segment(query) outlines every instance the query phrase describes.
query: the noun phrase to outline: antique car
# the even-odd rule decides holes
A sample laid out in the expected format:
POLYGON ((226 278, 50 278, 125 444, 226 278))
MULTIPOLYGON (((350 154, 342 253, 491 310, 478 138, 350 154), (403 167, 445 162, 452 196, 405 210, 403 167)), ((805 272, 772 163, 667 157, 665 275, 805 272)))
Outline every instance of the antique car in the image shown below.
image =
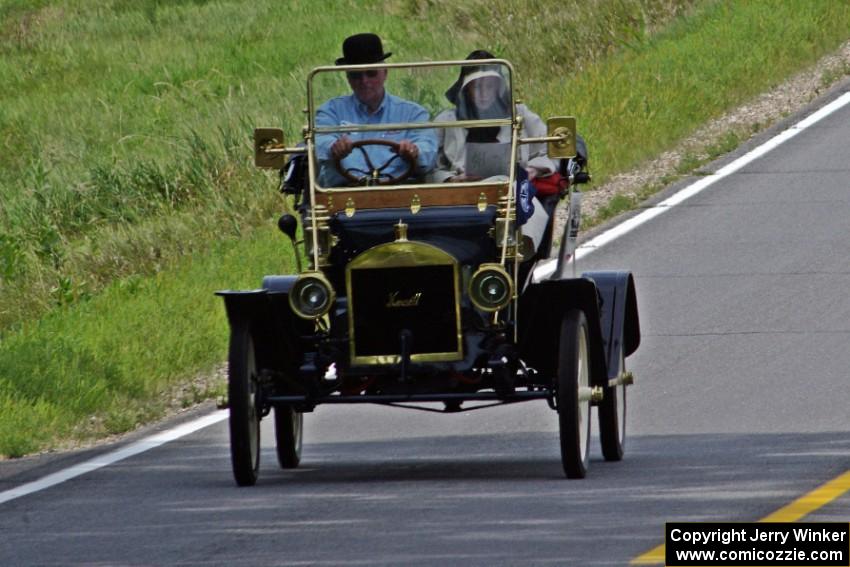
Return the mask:
POLYGON ((545 401, 558 415, 562 466, 567 478, 584 478, 588 464, 591 406, 598 406, 599 434, 605 460, 621 460, 625 438, 626 386, 633 382, 624 360, 638 348, 640 336, 634 277, 627 271, 589 272, 576 277, 574 253, 580 216, 578 184, 588 181, 586 154, 573 117, 550 117, 543 136, 524 137, 513 86, 514 68, 504 58, 487 60, 329 66, 312 69, 307 81, 306 124, 299 144, 286 145, 282 128, 257 128, 254 133, 255 165, 280 171, 286 209, 277 224, 294 246, 298 274, 265 276, 260 289, 222 292, 230 328, 228 399, 232 467, 237 485, 254 485, 260 468, 260 419, 273 414, 277 455, 281 468, 297 467, 301 458, 303 414, 322 404, 382 404, 450 413, 519 402, 545 401), (401 174, 391 174, 386 162, 400 159, 398 140, 412 132, 453 129, 497 128, 508 136, 499 174, 455 183, 437 182, 411 159, 401 174), (323 101, 352 94, 345 76, 387 69, 387 91, 418 103, 433 117, 426 121, 328 124, 321 119, 323 101), (510 105, 504 116, 459 120, 433 119, 446 105, 441 93, 468 66, 486 66, 502 75, 510 105), (559 192, 530 202, 550 212, 562 201, 569 217, 559 235, 553 213, 537 246, 527 236, 519 214, 529 201, 529 183, 519 163, 523 145, 538 144, 559 167, 559 192), (320 153, 321 144, 346 134, 369 166, 358 170, 320 153), (545 262, 555 263, 544 277, 534 270, 545 262))

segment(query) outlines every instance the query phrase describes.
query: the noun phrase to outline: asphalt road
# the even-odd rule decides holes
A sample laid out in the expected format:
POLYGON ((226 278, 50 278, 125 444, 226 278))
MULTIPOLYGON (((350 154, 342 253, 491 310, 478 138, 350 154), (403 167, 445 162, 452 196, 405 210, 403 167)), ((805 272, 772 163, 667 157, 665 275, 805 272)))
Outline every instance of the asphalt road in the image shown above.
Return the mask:
MULTIPOLYGON (((232 484, 225 422, 52 488, 0 505, 0 565, 624 565, 662 542, 666 521, 756 521, 850 469, 850 394, 847 389, 850 347, 850 105, 726 179, 584 259, 580 269, 631 269, 636 277, 643 335, 641 349, 626 362, 638 378, 628 397, 629 438, 623 463, 604 463, 595 438, 588 479, 565 481, 560 465, 555 414, 542 401, 458 415, 439 415, 376 407, 322 407, 307 417, 303 465, 295 471, 278 470, 267 427, 259 485, 241 490, 232 484)), ((849 521, 850 496, 846 493, 801 520, 849 521)), ((4 475, 0 491, 64 464, 55 460, 29 471, 4 475)))

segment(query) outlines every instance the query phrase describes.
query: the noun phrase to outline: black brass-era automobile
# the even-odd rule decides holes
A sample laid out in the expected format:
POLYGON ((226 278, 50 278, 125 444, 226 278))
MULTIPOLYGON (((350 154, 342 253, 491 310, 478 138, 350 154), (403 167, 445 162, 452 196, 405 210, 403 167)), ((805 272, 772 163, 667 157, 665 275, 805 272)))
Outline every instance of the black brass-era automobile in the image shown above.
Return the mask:
POLYGON ((318 67, 310 73, 307 84, 307 120, 301 144, 286 146, 280 128, 258 128, 254 134, 256 166, 281 170, 281 188, 289 204, 278 225, 294 245, 299 274, 265 276, 260 290, 222 291, 230 327, 228 402, 232 464, 237 485, 253 485, 257 480, 260 455, 260 420, 273 411, 278 462, 282 468, 298 467, 301 456, 303 415, 320 404, 371 403, 452 412, 541 399, 557 412, 563 470, 568 478, 584 478, 588 463, 591 405, 597 405, 603 457, 614 461, 622 459, 625 434, 626 387, 633 380, 623 361, 638 348, 640 337, 634 279, 627 271, 592 272, 575 277, 574 256, 579 217, 577 184, 588 180, 586 157, 572 117, 549 118, 546 136, 522 138, 522 121, 512 87, 513 68, 507 60, 487 60, 318 67), (439 183, 411 162, 401 175, 388 174, 389 168, 369 155, 376 147, 393 152, 405 131, 496 128, 508 133, 502 173, 477 181, 439 183), (328 125, 317 119, 323 100, 350 93, 345 73, 367 72, 388 69, 388 89, 429 109, 431 122, 360 124, 349 121, 328 125), (564 233, 556 236, 553 213, 538 245, 533 244, 516 214, 524 190, 518 161, 523 145, 547 144, 548 157, 560 164, 560 192, 532 202, 550 212, 561 199, 569 211, 564 233), (504 117, 437 121, 443 89, 470 65, 495 69, 504 77, 511 106, 504 117), (323 136, 351 136, 368 166, 363 171, 323 157, 318 150, 323 136), (545 262, 554 262, 554 269, 536 271, 545 262), (335 176, 343 183, 326 183, 335 176))

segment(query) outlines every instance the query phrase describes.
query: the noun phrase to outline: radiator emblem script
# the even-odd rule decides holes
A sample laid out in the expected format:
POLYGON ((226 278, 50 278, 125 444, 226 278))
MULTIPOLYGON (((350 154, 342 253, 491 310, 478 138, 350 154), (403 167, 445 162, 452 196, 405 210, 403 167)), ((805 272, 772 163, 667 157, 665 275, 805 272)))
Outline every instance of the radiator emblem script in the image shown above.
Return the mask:
POLYGON ((390 308, 413 307, 418 306, 422 293, 418 292, 409 298, 405 299, 398 298, 399 292, 396 291, 389 294, 388 300, 385 307, 390 308))

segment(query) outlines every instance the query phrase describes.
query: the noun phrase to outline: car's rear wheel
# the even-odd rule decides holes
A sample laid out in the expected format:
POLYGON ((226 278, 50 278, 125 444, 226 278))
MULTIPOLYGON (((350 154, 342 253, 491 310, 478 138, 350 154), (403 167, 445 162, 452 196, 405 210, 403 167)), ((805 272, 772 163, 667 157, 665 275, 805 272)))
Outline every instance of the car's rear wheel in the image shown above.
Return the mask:
MULTIPOLYGON (((608 461, 619 461, 623 459, 626 435, 626 384, 621 384, 605 388, 603 399, 598 408, 601 447, 604 458, 608 461)), ((621 344, 619 366, 620 377, 626 371, 622 343, 621 344)))
POLYGON ((256 360, 252 338, 248 327, 232 328, 229 351, 228 393, 230 412, 229 425, 232 467, 236 483, 240 486, 250 486, 255 484, 258 476, 260 455, 260 412, 257 406, 258 390, 256 360))
POLYGON ((588 464, 590 429, 590 395, 589 336, 587 323, 584 313, 579 310, 571 310, 565 315, 561 325, 556 390, 562 464, 567 478, 585 478, 588 464))
POLYGON ((295 468, 300 464, 302 447, 303 423, 303 413, 296 411, 290 406, 277 406, 274 410, 276 446, 278 461, 281 468, 288 469, 295 468))

